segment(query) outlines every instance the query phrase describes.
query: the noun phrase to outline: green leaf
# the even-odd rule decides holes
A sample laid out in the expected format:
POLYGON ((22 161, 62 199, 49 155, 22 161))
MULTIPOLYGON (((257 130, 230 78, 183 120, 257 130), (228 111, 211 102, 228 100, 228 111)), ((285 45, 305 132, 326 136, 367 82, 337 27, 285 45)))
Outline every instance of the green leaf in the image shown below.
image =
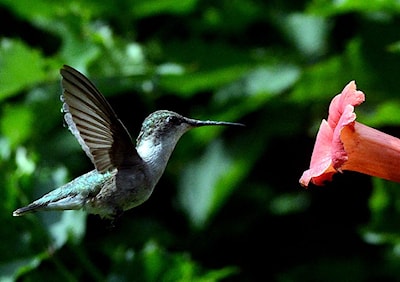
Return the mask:
POLYGON ((189 41, 179 42, 173 41, 167 45, 164 51, 167 60, 173 64, 182 65, 185 73, 178 75, 167 75, 160 78, 159 85, 172 93, 176 93, 185 97, 189 97, 203 91, 211 91, 216 88, 221 87, 238 79, 250 71, 256 66, 250 53, 241 50, 226 44, 216 43, 211 44, 200 40, 187 40, 189 41))
POLYGON ((196 0, 165 0, 161 1, 157 0, 142 0, 140 1, 135 1, 135 5, 132 5, 132 10, 135 16, 140 17, 146 17, 162 13, 171 13, 176 14, 186 13, 192 10, 195 6, 198 1, 196 0))
POLYGON ((241 79, 223 87, 214 95, 214 103, 226 105, 231 100, 237 101, 241 98, 243 103, 255 103, 259 104, 271 97, 279 94, 285 91, 295 84, 295 83, 300 77, 301 72, 298 66, 292 65, 276 64, 274 65, 264 65, 255 67, 247 72, 241 79))
POLYGON ((375 127, 392 126, 396 126, 400 125, 400 101, 396 100, 387 100, 377 105, 375 109, 364 114, 360 113, 357 117, 364 123, 370 126, 375 127))
POLYGON ((16 94, 27 87, 42 81, 46 78, 45 68, 45 61, 40 52, 32 48, 17 40, 5 39, 1 39, 0 44, 0 101, 16 94))
POLYGON ((369 1, 357 0, 346 0, 342 1, 328 0, 315 0, 310 2, 308 9, 309 12, 324 15, 330 15, 342 13, 355 12, 380 12, 385 11, 393 13, 395 11, 400 11, 400 5, 399 1, 393 0, 373 0, 369 1))
POLYGON ((249 70, 249 66, 243 65, 235 65, 233 66, 228 66, 223 68, 219 68, 214 70, 193 72, 194 73, 186 73, 178 75, 165 75, 160 78, 160 85, 168 91, 178 94, 182 96, 189 97, 199 92, 213 89, 214 88, 222 86, 225 84, 237 79, 249 70))
MULTIPOLYGON (((279 64, 273 64, 271 65, 263 65, 255 67, 245 74, 239 79, 220 88, 215 94, 210 104, 214 107, 220 110, 220 114, 211 118, 221 120, 230 120, 234 121, 245 115, 258 109, 265 108, 266 103, 276 96, 284 93, 294 85, 301 78, 301 70, 297 65, 279 64)), ((192 133, 198 140, 205 141, 212 139, 215 135, 211 133, 206 134, 202 131, 196 131, 192 133)), ((214 131, 218 131, 217 127, 214 131)))
POLYGON ((144 269, 145 277, 144 281, 170 281, 183 282, 187 281, 200 282, 209 282, 218 281, 231 275, 236 272, 236 268, 232 267, 227 267, 217 270, 204 270, 186 254, 178 253, 168 253, 157 245, 155 242, 150 241, 146 245, 141 253, 140 253, 144 269))
POLYGON ((10 104, 3 107, 4 112, 0 121, 0 126, 2 134, 7 137, 13 147, 19 145, 26 141, 33 135, 35 128, 33 125, 34 119, 34 114, 28 106, 19 104, 13 105, 10 104))
POLYGON ((18 277, 38 267, 43 258, 43 255, 40 255, 24 259, 20 259, 8 262, 9 263, 0 264, 0 281, 5 282, 9 282, 16 281, 18 277))
MULTIPOLYGON (((87 213, 81 210, 76 211, 74 210, 69 210, 65 211, 55 211, 43 212, 38 214, 50 236, 54 248, 60 248, 69 240, 75 243, 80 242, 86 231, 86 223, 87 213)), ((63 166, 59 168, 48 171, 41 174, 43 178, 41 181, 44 187, 52 185, 54 189, 66 183, 66 177, 67 171, 63 166), (47 178, 50 178, 51 182, 43 177, 48 173, 47 178)))
POLYGON ((89 18, 92 16, 98 15, 102 12, 111 10, 107 1, 101 0, 95 2, 88 0, 75 0, 71 1, 61 0, 56 2, 51 0, 35 0, 34 6, 30 0, 21 0, 17 1, 7 0, 1 0, 1 4, 7 7, 20 17, 24 18, 35 24, 40 26, 45 29, 47 28, 52 29, 52 26, 46 26, 46 22, 48 25, 50 22, 55 23, 65 21, 66 15, 73 16, 78 16, 84 18, 89 18))
POLYGON ((377 178, 373 178, 374 189, 369 201, 370 214, 371 219, 367 226, 363 227, 363 236, 366 241, 372 244, 384 244, 388 243, 393 244, 400 245, 400 229, 397 223, 400 219, 400 190, 399 184, 381 179, 377 178), (389 218, 392 220, 387 220, 389 218))
POLYGON ((270 205, 271 212, 274 214, 283 215, 289 214, 293 214, 299 212, 304 211, 309 207, 310 203, 310 199, 304 193, 300 193, 292 194, 286 193, 288 194, 283 194, 278 196, 274 198, 270 205))
POLYGON ((27 174, 29 175, 33 173, 35 169, 35 161, 30 158, 29 158, 27 150, 23 147, 19 147, 16 151, 16 163, 18 172, 22 174, 27 174))
POLYGON ((329 30, 329 25, 326 18, 298 13, 294 13, 282 18, 278 16, 279 23, 278 27, 282 28, 287 37, 308 60, 312 57, 316 57, 325 53, 327 48, 327 38, 329 30))
POLYGON ((180 205, 190 220, 193 226, 197 228, 203 228, 210 218, 226 200, 232 192, 236 185, 237 180, 240 175, 240 168, 228 154, 221 141, 217 140, 208 146, 207 150, 201 158, 188 164, 183 172, 179 185, 179 201, 180 205))
POLYGON ((62 4, 62 7, 58 2, 58 8, 54 5, 51 4, 55 2, 44 0, 36 0, 34 5, 28 0, 13 1, 11 0, 1 0, 1 4, 6 6, 15 13, 24 18, 29 19, 33 21, 36 19, 44 18, 48 18, 53 15, 57 14, 58 12, 62 10, 61 7, 65 8, 62 4))
POLYGON ((69 240, 76 243, 80 241, 85 233, 86 229, 86 221, 87 213, 83 211, 61 211, 57 212, 48 212, 43 214, 42 219, 45 220, 45 223, 48 229, 49 234, 53 241, 53 245, 56 249, 60 248, 69 240))

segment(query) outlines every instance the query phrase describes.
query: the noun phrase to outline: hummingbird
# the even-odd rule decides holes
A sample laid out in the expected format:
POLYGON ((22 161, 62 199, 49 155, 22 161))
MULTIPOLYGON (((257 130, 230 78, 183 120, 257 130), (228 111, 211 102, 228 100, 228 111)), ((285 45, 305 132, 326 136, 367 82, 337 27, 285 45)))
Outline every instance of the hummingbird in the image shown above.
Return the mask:
POLYGON ((32 212, 50 210, 77 210, 82 209, 91 214, 96 214, 103 218, 108 218, 112 219, 126 211, 143 203, 150 197, 165 169, 176 144, 184 133, 193 128, 204 126, 244 126, 240 123, 190 119, 170 110, 159 110, 150 114, 143 122, 135 146, 128 131, 105 98, 91 81, 85 75, 65 64, 60 71, 62 77, 61 84, 63 89, 61 97, 63 115, 65 123, 95 167, 93 170, 76 178, 64 185, 51 191, 35 201, 14 211, 12 216, 19 216, 32 212))

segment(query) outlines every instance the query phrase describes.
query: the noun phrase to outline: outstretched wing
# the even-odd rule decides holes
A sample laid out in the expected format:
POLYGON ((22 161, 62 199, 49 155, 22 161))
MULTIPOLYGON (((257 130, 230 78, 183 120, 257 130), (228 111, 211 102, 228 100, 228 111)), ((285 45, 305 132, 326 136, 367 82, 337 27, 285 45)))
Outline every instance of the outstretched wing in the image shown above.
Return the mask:
POLYGON ((63 93, 61 97, 63 104, 62 109, 65 121, 69 129, 76 138, 87 155, 95 166, 97 170, 102 173, 117 168, 134 165, 140 160, 131 138, 125 127, 117 117, 110 105, 102 94, 97 89, 85 76, 70 66, 64 65, 60 72, 62 80, 63 93))

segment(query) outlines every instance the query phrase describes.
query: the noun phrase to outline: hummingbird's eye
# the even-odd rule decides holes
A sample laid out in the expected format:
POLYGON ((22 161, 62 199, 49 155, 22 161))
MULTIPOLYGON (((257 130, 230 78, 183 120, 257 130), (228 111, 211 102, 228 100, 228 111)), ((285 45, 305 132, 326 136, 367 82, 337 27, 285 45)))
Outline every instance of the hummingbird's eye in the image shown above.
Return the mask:
POLYGON ((167 117, 167 122, 171 124, 177 125, 181 124, 181 119, 175 116, 171 116, 167 117))

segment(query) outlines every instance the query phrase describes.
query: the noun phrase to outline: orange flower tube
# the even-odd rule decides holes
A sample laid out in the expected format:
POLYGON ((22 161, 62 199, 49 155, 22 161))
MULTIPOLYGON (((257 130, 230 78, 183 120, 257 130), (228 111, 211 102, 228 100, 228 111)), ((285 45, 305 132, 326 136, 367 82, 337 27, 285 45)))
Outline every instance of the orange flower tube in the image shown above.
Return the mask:
POLYGON ((363 92, 356 90, 356 85, 353 80, 343 89, 342 93, 334 97, 330 105, 328 120, 323 120, 318 131, 312 155, 309 169, 305 171, 299 181, 303 187, 307 187, 310 182, 316 185, 323 185, 326 181, 330 181, 335 173, 345 170, 355 171, 369 175, 393 181, 400 182, 400 139, 394 137, 355 121, 356 117, 354 111, 354 107, 362 103, 365 99, 363 92))

